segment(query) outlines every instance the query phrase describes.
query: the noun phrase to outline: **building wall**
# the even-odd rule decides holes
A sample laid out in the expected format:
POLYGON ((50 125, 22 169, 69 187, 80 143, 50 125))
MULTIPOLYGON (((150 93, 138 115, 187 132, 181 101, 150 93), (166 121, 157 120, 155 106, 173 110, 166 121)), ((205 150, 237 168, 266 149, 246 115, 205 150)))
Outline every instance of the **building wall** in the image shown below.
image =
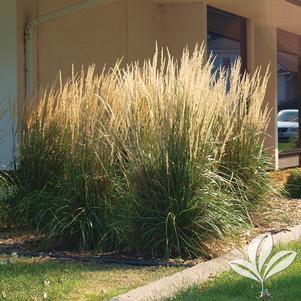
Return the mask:
POLYGON ((267 128, 267 133, 265 141, 266 146, 271 156, 275 162, 276 168, 278 168, 278 140, 277 117, 278 110, 277 107, 278 98, 277 69, 277 34, 276 27, 272 25, 264 24, 258 22, 254 22, 254 63, 253 70, 256 66, 260 66, 264 67, 263 72, 269 67, 270 76, 266 93, 265 104, 268 105, 270 112, 270 121, 267 128))
POLYGON ((164 44, 163 29, 163 19, 161 5, 147 1, 135 0, 126 0, 127 10, 127 28, 126 37, 127 51, 126 62, 130 63, 137 60, 142 61, 153 56, 156 48, 156 43, 160 47, 164 44))
POLYGON ((13 113, 13 108, 16 100, 17 82, 17 24, 16 17, 17 13, 15 0, 2 0, 0 4, 0 38, 1 42, 0 53, 0 101, 1 105, 0 120, 0 168, 5 169, 9 167, 13 159, 14 149, 14 132, 13 127, 15 127, 15 123, 13 113))
MULTIPOLYGON (((18 115, 18 119, 20 119, 23 110, 26 106, 27 101, 25 93, 25 71, 26 67, 25 58, 25 29, 27 24, 36 18, 37 18, 39 13, 38 8, 38 0, 17 0, 17 64, 18 68, 17 81, 18 92, 17 99, 18 115)), ((35 84, 37 81, 37 65, 37 47, 36 43, 37 39, 37 34, 35 31, 32 38, 33 40, 32 46, 30 50, 32 59, 30 63, 33 69, 32 76, 32 82, 35 84)))
MULTIPOLYGON (((43 88, 51 83, 57 76, 60 70, 65 78, 71 73, 72 64, 77 72, 83 67, 85 68, 94 63, 99 71, 105 65, 109 67, 113 65, 118 59, 122 58, 124 63, 136 60, 142 60, 153 55, 157 41, 159 46, 162 44, 161 33, 161 21, 160 6, 152 2, 137 0, 116 0, 83 10, 41 25, 38 30, 38 53, 37 57, 38 65, 37 71, 39 87, 43 88)), ((39 15, 44 14, 75 3, 79 1, 66 0, 54 1, 50 3, 49 1, 39 0, 39 15)))
MULTIPOLYGON (((206 36, 206 11, 202 2, 194 3, 162 4, 154 1, 142 0, 122 0, 108 1, 104 0, 103 4, 82 10, 40 25, 34 33, 32 44, 33 59, 31 66, 33 77, 32 86, 42 89, 53 83, 60 71, 65 79, 71 72, 73 64, 76 71, 95 63, 99 71, 105 66, 112 66, 118 59, 122 58, 124 63, 130 63, 137 60, 142 61, 153 56, 156 46, 168 46, 174 56, 179 57, 183 49, 187 45, 192 49, 196 43, 201 44, 206 36)), ((37 15, 41 16, 49 13, 80 2, 79 0, 57 0, 53 1, 33 0, 30 5, 35 5, 35 9, 31 7, 30 11, 37 11, 37 15)), ((20 5, 28 8, 30 0, 25 0, 25 4, 20 0, 20 5)))
MULTIPOLYGON (((79 71, 82 67, 86 67, 92 64, 96 64, 99 69, 103 67, 105 63, 110 66, 119 58, 126 56, 126 6, 124 1, 115 1, 115 2, 85 9, 50 22, 41 25, 38 30, 38 79, 39 87, 43 88, 51 83, 57 76, 61 70, 64 79, 71 73, 72 63, 76 71, 79 71)), ((58 9, 75 1, 66 0, 56 1, 50 5, 48 1, 39 0, 39 14, 58 9)))
POLYGON ((172 55, 178 58, 182 55, 183 48, 187 47, 192 51, 197 44, 201 45, 207 38, 207 8, 205 4, 199 1, 199 2, 186 3, 162 4, 161 6, 162 10, 163 30, 163 36, 164 46, 168 47, 172 55))

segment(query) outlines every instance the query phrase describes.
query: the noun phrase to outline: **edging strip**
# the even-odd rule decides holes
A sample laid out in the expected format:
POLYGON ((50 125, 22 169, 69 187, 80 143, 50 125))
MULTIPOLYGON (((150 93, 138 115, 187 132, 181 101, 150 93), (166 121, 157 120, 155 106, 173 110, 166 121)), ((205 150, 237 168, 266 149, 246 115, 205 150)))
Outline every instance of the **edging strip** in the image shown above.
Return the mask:
POLYGON ((13 245, 9 244, 2 244, 0 241, 0 255, 4 254, 9 255, 16 253, 21 256, 28 257, 35 257, 50 258, 65 261, 91 262, 95 263, 104 264, 112 264, 132 266, 139 267, 137 266, 150 267, 191 267, 194 265, 187 263, 166 262, 153 259, 155 260, 142 260, 138 259, 118 258, 113 258, 109 256, 95 256, 89 255, 83 256, 76 254, 61 252, 40 252, 28 250, 24 248, 17 244, 13 245))
MULTIPOLYGON (((222 256, 209 261, 198 264, 196 266, 189 268, 170 276, 166 277, 118 296, 109 300, 112 301, 153 301, 174 296, 179 290, 184 290, 194 284, 204 282, 222 272, 230 270, 229 262, 239 258, 242 256, 241 251, 237 250, 234 250, 222 256)), ((274 245, 290 242, 301 238, 301 224, 293 228, 290 228, 288 232, 281 232, 275 235, 273 235, 274 245)), ((247 246, 243 249, 246 250, 247 246)))

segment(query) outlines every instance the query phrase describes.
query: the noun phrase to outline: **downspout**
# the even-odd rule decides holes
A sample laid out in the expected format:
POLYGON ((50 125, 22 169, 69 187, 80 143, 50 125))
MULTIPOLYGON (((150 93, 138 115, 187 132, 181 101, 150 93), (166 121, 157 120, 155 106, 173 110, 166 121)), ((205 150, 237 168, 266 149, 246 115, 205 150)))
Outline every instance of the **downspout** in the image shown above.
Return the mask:
POLYGON ((32 35, 34 30, 38 28, 42 24, 44 24, 49 22, 63 17, 98 5, 113 2, 116 0, 84 0, 77 4, 74 4, 52 12, 42 15, 31 21, 25 26, 25 98, 28 97, 32 86, 32 67, 31 63, 32 59, 32 35))

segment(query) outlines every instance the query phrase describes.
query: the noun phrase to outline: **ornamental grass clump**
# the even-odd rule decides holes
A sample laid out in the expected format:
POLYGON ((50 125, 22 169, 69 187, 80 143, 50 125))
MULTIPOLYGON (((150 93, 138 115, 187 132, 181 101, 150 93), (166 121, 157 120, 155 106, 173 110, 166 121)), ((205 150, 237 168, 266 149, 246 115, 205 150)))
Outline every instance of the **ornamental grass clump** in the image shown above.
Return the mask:
POLYGON ((116 150, 118 141, 119 121, 113 110, 118 112, 118 102, 115 98, 118 90, 118 76, 113 75, 114 70, 108 75, 103 74, 96 76, 92 67, 86 74, 74 75, 65 84, 61 84, 59 90, 53 90, 43 96, 38 103, 34 103, 32 107, 26 115, 22 129, 21 136, 20 156, 17 177, 22 189, 21 193, 24 195, 17 206, 17 214, 20 218, 21 224, 27 224, 47 233, 51 236, 70 247, 95 248, 99 245, 108 248, 105 243, 110 235, 114 236, 113 229, 109 228, 109 223, 113 223, 115 215, 111 216, 113 208, 111 203, 120 202, 115 195, 118 190, 120 173, 119 166, 122 162, 119 158, 120 153, 116 150))
POLYGON ((16 188, 11 178, 6 172, 2 171, 0 173, 0 228, 6 228, 10 227, 11 223, 12 206, 11 204, 16 192, 16 188))
POLYGON ((18 198, 16 210, 20 225, 28 225, 44 232, 65 246, 86 249, 96 248, 106 251, 114 250, 163 257, 194 257, 208 254, 207 242, 213 238, 220 238, 240 227, 248 225, 249 203, 256 204, 268 186, 266 174, 266 159, 263 146, 265 128, 268 121, 268 113, 263 101, 268 75, 261 76, 259 69, 252 75, 240 75, 241 65, 238 61, 230 71, 220 70, 218 74, 213 72, 213 58, 206 61, 203 47, 196 47, 193 53, 184 50, 181 60, 176 60, 166 51, 156 52, 152 60, 146 60, 143 64, 135 63, 123 68, 117 63, 115 67, 98 75, 91 66, 87 73, 73 74, 65 83, 61 80, 60 87, 47 92, 25 112, 22 126, 19 165, 17 177, 22 197, 18 198))
POLYGON ((301 173, 300 169, 293 169, 295 170, 291 170, 284 187, 285 193, 291 198, 301 199, 301 173))
POLYGON ((249 209, 258 203, 261 199, 271 188, 270 182, 266 171, 269 167, 269 162, 265 155, 264 142, 264 136, 268 123, 268 108, 263 106, 263 101, 266 89, 268 78, 268 72, 262 77, 258 68, 252 76, 246 73, 241 77, 239 61, 238 61, 227 75, 230 89, 227 92, 225 98, 229 100, 229 106, 224 106, 224 111, 222 124, 229 130, 228 134, 230 139, 225 138, 225 146, 222 151, 220 160, 221 164, 221 169, 236 188, 237 192, 241 191, 241 197, 244 198, 249 209))

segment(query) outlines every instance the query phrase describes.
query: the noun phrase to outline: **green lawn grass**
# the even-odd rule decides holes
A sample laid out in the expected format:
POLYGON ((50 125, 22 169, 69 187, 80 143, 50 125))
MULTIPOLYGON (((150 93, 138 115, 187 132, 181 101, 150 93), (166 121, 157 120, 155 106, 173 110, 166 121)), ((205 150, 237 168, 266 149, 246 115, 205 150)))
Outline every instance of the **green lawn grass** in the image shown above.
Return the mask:
POLYGON ((179 268, 143 268, 123 266, 72 262, 60 262, 56 260, 37 258, 29 258, 9 256, 0 256, 0 300, 19 301, 36 301, 45 300, 60 301, 64 300, 73 301, 87 300, 85 301, 102 300, 112 297, 165 276, 175 273, 179 268))
POLYGON ((279 142, 278 145, 279 151, 291 150, 295 148, 296 148, 295 143, 289 142, 279 142))
MULTIPOLYGON (((168 300, 181 301, 254 301, 259 300, 260 290, 261 288, 259 283, 244 278, 231 271, 222 274, 203 285, 194 286, 186 291, 181 293, 177 296, 168 300)), ((298 242, 294 242, 280 249, 296 251, 298 254, 293 264, 286 270, 268 280, 267 279, 266 287, 272 295, 271 301, 301 301, 301 241, 298 242)))

